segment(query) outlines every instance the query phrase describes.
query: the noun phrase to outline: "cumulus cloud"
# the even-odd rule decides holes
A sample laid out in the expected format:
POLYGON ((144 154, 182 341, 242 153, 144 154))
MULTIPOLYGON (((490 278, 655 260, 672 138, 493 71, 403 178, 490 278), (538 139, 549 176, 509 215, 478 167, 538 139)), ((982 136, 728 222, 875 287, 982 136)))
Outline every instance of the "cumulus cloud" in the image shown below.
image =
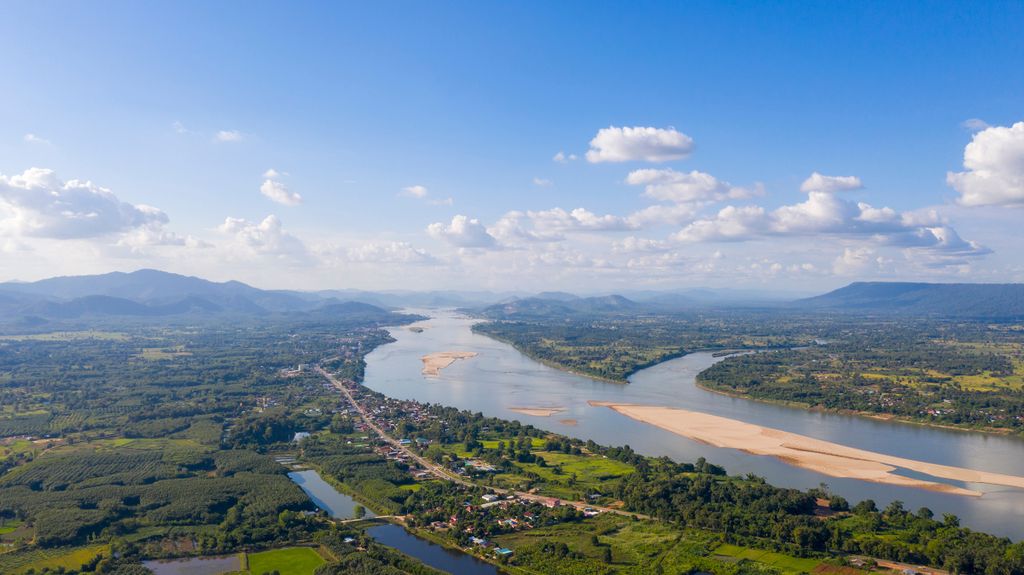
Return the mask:
POLYGON ((165 213, 154 207, 120 201, 114 193, 89 181, 73 180, 61 181, 52 169, 32 168, 19 175, 8 176, 0 174, 0 234, 42 237, 61 239, 89 238, 124 232, 148 225, 163 225, 169 221, 165 213))
MULTIPOLYGON (((855 203, 841 198, 836 192, 859 186, 859 180, 842 178, 840 182, 826 176, 817 178, 811 177, 812 187, 831 191, 809 191, 806 201, 769 211, 759 206, 726 206, 713 216, 696 220, 674 235, 674 239, 685 242, 720 241, 742 241, 762 237, 830 236, 844 238, 859 238, 877 245, 902 247, 924 254, 938 262, 948 262, 986 255, 992 251, 976 242, 963 240, 952 228, 942 223, 936 214, 928 212, 900 213, 888 207, 877 208, 864 202, 855 203)), ((842 264, 851 269, 851 261, 842 264)))
MULTIPOLYGON (((260 186, 260 191, 262 195, 275 202, 287 206, 296 206, 301 204, 303 200, 301 195, 290 190, 286 185, 275 179, 271 179, 273 176, 268 176, 260 186)), ((272 173, 276 176, 280 174, 272 169, 263 174, 272 173)))
POLYGON ((1024 207, 1024 122, 1018 122, 1009 127, 989 127, 976 133, 969 144, 965 147, 963 164, 966 170, 962 172, 948 172, 947 183, 960 193, 959 203, 966 206, 977 206, 994 205, 1024 207))
POLYGON ((519 211, 510 211, 505 214, 493 225, 487 228, 488 233, 503 244, 517 244, 533 242, 543 242, 560 241, 565 239, 565 235, 555 232, 543 232, 532 229, 528 224, 530 217, 527 213, 519 211))
POLYGON ((640 169, 630 172, 625 180, 627 184, 645 186, 644 196, 659 201, 668 201, 678 203, 716 201, 728 199, 743 199, 761 194, 760 188, 750 189, 735 187, 727 182, 721 181, 710 174, 694 170, 688 173, 676 171, 668 167, 668 169, 640 169))
POLYGON ((830 193, 844 191, 861 189, 863 185, 860 179, 854 176, 829 176, 821 174, 817 172, 813 172, 801 185, 800 190, 805 193, 817 192, 830 193))
POLYGON ((672 128, 636 127, 612 127, 600 129, 590 143, 590 147, 585 156, 590 163, 639 161, 662 162, 683 159, 692 152, 694 145, 692 138, 672 128))
POLYGON ((454 246, 462 248, 477 248, 492 249, 498 247, 498 243, 479 220, 462 215, 457 215, 452 218, 450 225, 440 222, 430 224, 427 228, 427 233, 432 237, 446 242, 454 246))
POLYGON ((269 215, 260 222, 251 222, 242 218, 227 217, 223 223, 218 227, 218 231, 232 238, 236 245, 255 255, 270 256, 283 260, 304 261, 309 258, 309 253, 305 245, 302 241, 285 230, 281 221, 276 215, 269 215))
POLYGON ((526 212, 536 228, 542 231, 555 232, 582 231, 615 231, 635 229, 636 225, 619 216, 609 215, 600 216, 583 208, 578 208, 568 211, 558 207, 548 210, 526 212))
POLYGON ((234 130, 222 130, 215 133, 214 139, 219 142, 239 142, 243 140, 244 136, 241 132, 234 130))
POLYGON ((635 212, 627 217, 626 221, 631 227, 638 228, 647 226, 664 224, 673 225, 682 225, 693 220, 699 208, 699 204, 691 203, 682 203, 669 205, 661 204, 652 205, 635 212))
POLYGON ((549 187, 553 185, 552 180, 538 177, 534 177, 532 181, 535 186, 542 187, 549 187))
POLYGON ((553 156, 552 160, 558 163, 564 164, 577 159, 576 154, 567 154, 563 151, 559 151, 553 156))
POLYGON ((23 137, 23 141, 30 144, 36 145, 51 146, 52 144, 49 140, 37 135, 33 133, 26 133, 23 137))

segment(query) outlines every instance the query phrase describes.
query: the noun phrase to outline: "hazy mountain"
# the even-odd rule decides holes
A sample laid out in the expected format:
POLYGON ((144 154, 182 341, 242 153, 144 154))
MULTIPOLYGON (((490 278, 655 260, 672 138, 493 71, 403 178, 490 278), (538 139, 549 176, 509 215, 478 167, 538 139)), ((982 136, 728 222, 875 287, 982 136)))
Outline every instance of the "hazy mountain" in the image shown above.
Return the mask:
POLYGON ((98 275, 55 277, 34 282, 0 283, 0 293, 15 293, 53 300, 64 301, 91 296, 107 296, 153 305, 172 304, 191 297, 201 298, 225 310, 246 313, 257 313, 261 311, 284 311, 310 309, 318 305, 319 296, 297 292, 261 290, 240 282, 232 281, 220 283, 198 278, 149 269, 144 269, 129 273, 115 272, 98 275))
POLYGON ((565 294, 558 294, 556 299, 535 297, 516 299, 486 307, 478 311, 482 316, 498 319, 506 319, 537 318, 553 316, 590 315, 633 313, 644 311, 648 307, 618 295, 564 298, 565 294))
POLYGON ((315 293, 263 290, 236 281, 218 282, 154 270, 141 270, 130 273, 116 272, 102 275, 57 277, 38 281, 0 284, 0 320, 26 325, 39 324, 49 321, 104 316, 154 318, 194 314, 197 318, 225 314, 256 316, 284 313, 305 314, 314 319, 340 316, 370 318, 385 321, 390 312, 377 306, 325 297, 315 293))
POLYGON ((970 317, 1000 319, 1024 318, 1024 284, 941 284, 885 282, 858 282, 819 296, 799 300, 793 303, 804 308, 827 309, 842 311, 860 311, 956 317, 970 317))

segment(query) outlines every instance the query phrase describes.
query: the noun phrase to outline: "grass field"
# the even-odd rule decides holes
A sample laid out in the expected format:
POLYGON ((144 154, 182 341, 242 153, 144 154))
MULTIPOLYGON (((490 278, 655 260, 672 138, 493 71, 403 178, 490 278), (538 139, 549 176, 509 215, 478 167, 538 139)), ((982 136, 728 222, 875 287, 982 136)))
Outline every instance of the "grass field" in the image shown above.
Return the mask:
MULTIPOLYGON (((710 557, 710 550, 717 546, 719 541, 715 535, 690 530, 683 534, 671 526, 654 522, 634 521, 623 517, 606 514, 577 523, 557 525, 497 536, 493 538, 497 544, 513 549, 525 550, 552 541, 563 542, 573 551, 581 554, 593 562, 588 567, 605 569, 602 557, 606 549, 610 550, 612 563, 608 566, 618 573, 637 575, 656 572, 671 573, 683 573, 706 567, 710 557)), ((541 572, 552 566, 542 563, 542 557, 538 557, 538 562, 524 567, 530 572, 541 572)), ((580 564, 578 568, 586 570, 587 565, 580 564)))
POLYGON ((282 575, 313 575, 314 571, 326 561, 313 549, 306 547, 294 547, 247 554, 248 570, 251 575, 262 575, 276 570, 282 575))
POLYGON ((15 575, 24 573, 31 569, 38 573, 45 569, 56 571, 61 568, 67 571, 76 571, 99 554, 109 555, 109 548, 106 544, 73 548, 58 548, 46 549, 34 548, 24 551, 18 551, 0 554, 0 573, 15 575))
POLYGON ((773 552, 754 549, 727 544, 723 544, 714 550, 715 555, 737 559, 745 559, 769 565, 786 574, 809 573, 822 562, 816 559, 798 558, 773 552))
POLYGON ((151 361, 173 359, 180 357, 191 356, 191 352, 185 351, 184 346, 178 346, 170 348, 163 348, 157 347, 147 348, 143 348, 139 355, 142 359, 151 361))

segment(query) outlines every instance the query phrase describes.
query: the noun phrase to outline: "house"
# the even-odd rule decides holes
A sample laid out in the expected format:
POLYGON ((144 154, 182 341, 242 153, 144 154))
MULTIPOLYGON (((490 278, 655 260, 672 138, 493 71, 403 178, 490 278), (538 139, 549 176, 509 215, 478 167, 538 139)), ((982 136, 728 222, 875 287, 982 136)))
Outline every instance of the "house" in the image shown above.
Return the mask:
POLYGON ((481 498, 488 503, 497 501, 499 498, 499 496, 494 494, 489 493, 484 495, 481 498))
POLYGON ((496 555, 503 556, 508 556, 512 554, 514 552, 510 549, 506 548, 500 548, 495 551, 496 555))

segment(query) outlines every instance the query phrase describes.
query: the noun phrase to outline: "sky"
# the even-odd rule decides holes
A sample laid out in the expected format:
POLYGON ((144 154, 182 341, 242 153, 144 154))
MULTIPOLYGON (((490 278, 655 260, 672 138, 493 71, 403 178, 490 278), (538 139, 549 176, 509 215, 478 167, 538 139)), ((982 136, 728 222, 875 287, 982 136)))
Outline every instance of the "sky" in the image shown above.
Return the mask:
POLYGON ((0 62, 6 86, 0 92, 0 281, 151 268, 272 288, 567 290, 583 293, 711 287, 815 292, 859 281, 1024 282, 1024 4, 1017 2, 279 2, 62 2, 35 0, 4 2, 0 62))

